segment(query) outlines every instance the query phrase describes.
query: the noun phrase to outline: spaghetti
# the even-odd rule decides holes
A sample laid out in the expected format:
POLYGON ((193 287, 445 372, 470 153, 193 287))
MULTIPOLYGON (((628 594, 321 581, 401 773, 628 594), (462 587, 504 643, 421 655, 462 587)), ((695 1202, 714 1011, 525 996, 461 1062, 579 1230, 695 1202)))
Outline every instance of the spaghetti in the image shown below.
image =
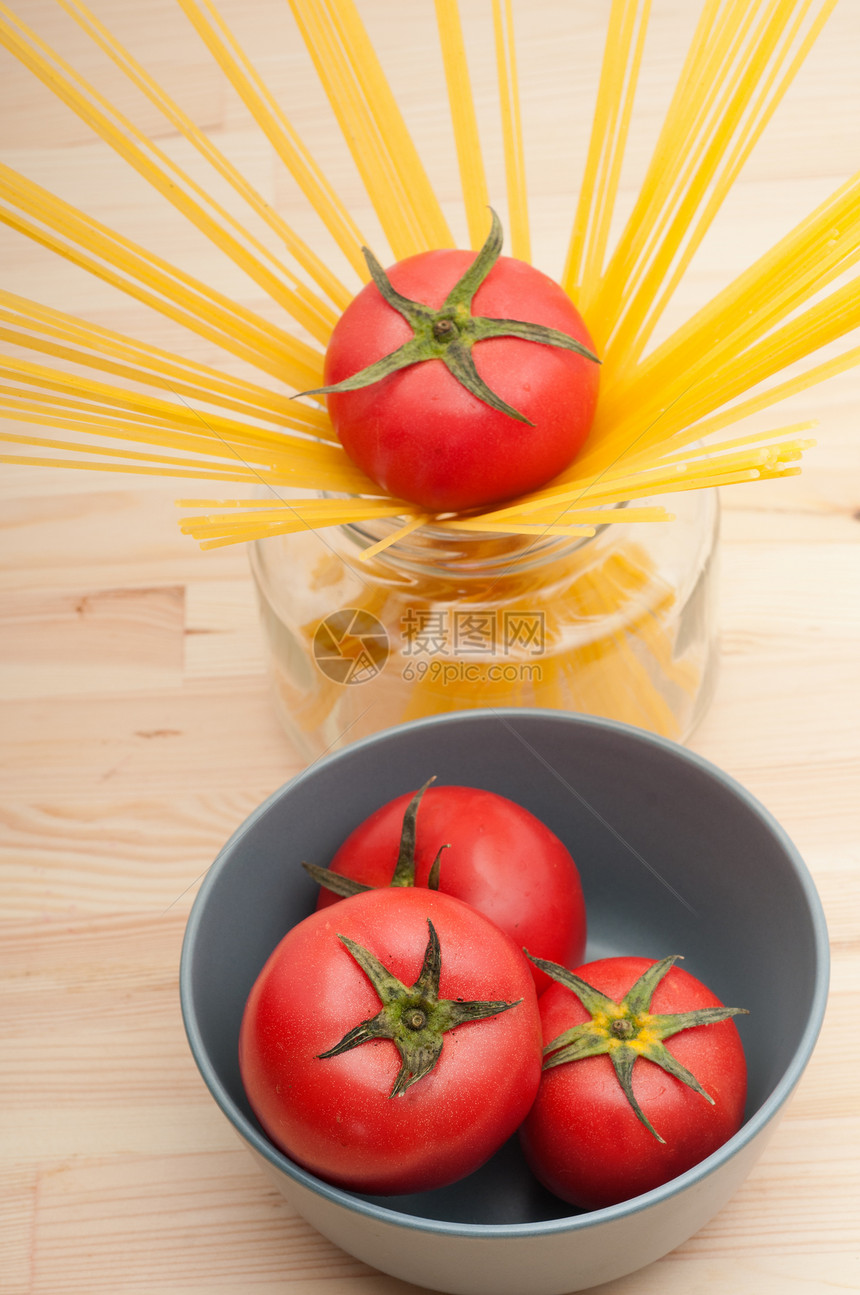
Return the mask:
MULTIPOLYGON (((659 321, 728 192, 835 5, 836 0, 706 0, 640 192, 613 247, 609 240, 649 18, 648 0, 612 0, 589 147, 562 280, 584 313, 603 353, 604 370, 598 418, 585 449, 567 471, 539 491, 480 513, 434 519, 448 531, 582 534, 613 518, 614 505, 651 495, 790 474, 810 442, 805 426, 720 439, 727 427, 858 361, 856 348, 803 368, 813 353, 838 342, 860 323, 860 294, 850 273, 860 256, 860 179, 851 180, 667 339, 648 350, 659 321), (768 388, 762 385, 792 366, 792 376, 768 388)), ((0 407, 11 418, 54 429, 54 435, 2 434, 28 451, 0 455, 6 463, 46 463, 253 483, 270 489, 270 500, 186 500, 203 514, 180 524, 205 547, 377 516, 399 516, 407 528, 422 522, 414 507, 388 497, 345 458, 319 402, 290 400, 289 390, 240 381, 5 292, 0 297, 0 337, 53 359, 53 367, 3 359, 0 407), (159 389, 161 396, 130 395, 129 384, 159 389), (326 495, 313 501, 283 493, 292 489, 326 495)), ((320 386, 324 344, 350 292, 80 0, 56 0, 275 235, 292 267, 247 230, 1 2, 0 41, 284 310, 296 331, 276 326, 5 167, 0 167, 0 219, 294 390, 320 386)), ((353 0, 290 0, 295 19, 395 257, 453 244, 449 227, 353 0)), ((360 280, 366 278, 358 227, 210 0, 178 2, 360 280)), ((480 243, 487 187, 457 0, 435 0, 440 47, 471 242, 480 243)), ((528 260, 530 242, 511 0, 494 0, 491 6, 513 253, 528 260)), ((628 520, 666 517, 661 508, 627 512, 628 520)))

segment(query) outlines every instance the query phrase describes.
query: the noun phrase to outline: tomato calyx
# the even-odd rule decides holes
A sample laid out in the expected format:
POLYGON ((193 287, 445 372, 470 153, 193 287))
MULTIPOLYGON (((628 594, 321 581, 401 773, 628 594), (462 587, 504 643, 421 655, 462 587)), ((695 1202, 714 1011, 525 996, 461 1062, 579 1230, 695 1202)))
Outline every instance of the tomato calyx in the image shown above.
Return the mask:
POLYGON ((401 1065, 389 1097, 401 1096, 410 1086, 426 1076, 435 1066, 442 1051, 444 1034, 462 1024, 491 1017, 518 1005, 521 1001, 474 1001, 439 999, 439 991, 442 963, 440 942, 432 922, 428 919, 429 936, 420 973, 414 985, 407 987, 373 953, 345 935, 339 933, 338 938, 368 977, 382 1004, 379 1014, 354 1026, 334 1047, 318 1055, 320 1059, 329 1059, 374 1039, 390 1039, 400 1053, 401 1065))
MULTIPOLYGON (((435 779, 435 774, 417 791, 405 810, 397 859, 390 887, 414 887, 416 863, 416 821, 418 809, 424 794, 435 779)), ((361 882, 318 865, 303 862, 302 866, 318 884, 341 897, 347 897, 374 888, 361 882)), ((427 889, 438 890, 440 867, 442 852, 451 846, 444 844, 439 849, 428 876, 427 889)))
POLYGON ((562 331, 531 322, 472 315, 473 297, 499 258, 503 242, 503 230, 497 214, 491 208, 491 229, 487 239, 472 263, 451 290, 439 310, 406 297, 394 288, 384 270, 368 248, 362 249, 373 281, 386 302, 403 316, 413 331, 413 336, 397 349, 339 383, 300 393, 305 396, 349 392, 371 385, 406 367, 432 359, 440 359, 466 390, 490 407, 530 426, 534 423, 496 394, 481 378, 471 353, 475 343, 493 338, 512 337, 573 351, 596 363, 598 358, 581 343, 562 331))
POLYGON ((747 1009, 715 1007, 670 1014, 651 1014, 650 1005, 657 986, 680 955, 671 955, 655 963, 644 972, 620 1001, 613 1000, 572 972, 557 964, 527 954, 531 961, 553 979, 571 990, 590 1014, 591 1019, 564 1032, 544 1048, 544 1070, 593 1056, 608 1055, 626 1097, 638 1119, 661 1143, 665 1141, 647 1118, 633 1092, 632 1075, 635 1062, 641 1057, 648 1059, 701 1095, 713 1106, 714 1101, 694 1076, 664 1045, 663 1040, 686 1029, 718 1022, 739 1014, 747 1014, 747 1009))

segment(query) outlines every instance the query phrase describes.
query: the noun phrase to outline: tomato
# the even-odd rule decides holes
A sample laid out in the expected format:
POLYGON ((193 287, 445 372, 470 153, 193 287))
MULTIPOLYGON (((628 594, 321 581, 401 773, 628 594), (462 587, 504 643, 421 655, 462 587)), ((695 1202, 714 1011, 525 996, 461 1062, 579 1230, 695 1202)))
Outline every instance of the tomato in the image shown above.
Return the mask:
POLYGON ((494 214, 493 230, 480 254, 450 248, 425 252, 401 261, 386 272, 366 253, 374 278, 350 303, 331 334, 324 365, 328 410, 337 435, 350 458, 387 492, 433 512, 467 509, 509 498, 539 487, 568 466, 588 435, 597 402, 599 371, 587 327, 564 290, 549 277, 518 258, 500 257, 501 229, 494 214), (351 389, 345 385, 367 371, 366 385, 351 389))
MULTIPOLYGON (((575 966, 584 956, 586 937, 586 910, 579 874, 571 855, 558 837, 524 807, 491 791, 460 785, 433 785, 423 792, 414 822, 414 883, 426 887, 432 863, 444 846, 439 868, 438 889, 475 907, 535 956, 575 966)), ((378 808, 348 836, 331 860, 329 871, 373 887, 391 886, 407 809, 418 793, 405 793, 378 808)), ((549 976, 531 964, 539 994, 550 984, 549 976)), ((318 908, 337 902, 336 895, 322 888, 318 908)))
POLYGON ((299 1164, 333 1184, 372 1194, 407 1193, 445 1185, 477 1169, 514 1133, 532 1104, 540 1081, 541 1053, 540 1022, 532 977, 524 953, 486 918, 452 897, 422 889, 394 888, 361 893, 313 914, 291 929, 270 956, 249 994, 240 1031, 239 1066, 250 1104, 270 1139, 299 1164), (384 998, 397 1021, 396 1031, 382 1007, 384 998))
POLYGON ((636 957, 615 957, 589 963, 572 974, 594 990, 589 1007, 564 983, 554 984, 539 1000, 547 1056, 538 1097, 519 1134, 527 1160, 539 1180, 556 1195, 584 1209, 602 1208, 651 1190, 696 1165, 736 1133, 742 1123, 746 1092, 746 1067, 741 1040, 731 1016, 743 1009, 726 1009, 706 986, 667 958, 660 962, 636 957), (564 1060, 563 1036, 575 1027, 580 1027, 566 1046, 573 1059, 564 1060))

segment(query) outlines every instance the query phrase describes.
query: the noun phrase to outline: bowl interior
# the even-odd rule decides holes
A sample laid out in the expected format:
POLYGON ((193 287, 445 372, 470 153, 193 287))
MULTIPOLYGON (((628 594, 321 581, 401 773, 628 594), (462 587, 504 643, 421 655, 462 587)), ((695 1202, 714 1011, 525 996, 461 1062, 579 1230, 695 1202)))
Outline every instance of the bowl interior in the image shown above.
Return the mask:
MULTIPOLYGON (((552 712, 505 710, 432 718, 377 734, 311 766, 262 805, 228 843, 208 874, 194 905, 183 950, 182 991, 186 1024, 198 1064, 215 1097, 241 1134, 266 1151, 269 1161, 311 1184, 318 1182, 266 1143, 246 1100, 237 1065, 237 1039, 245 999, 264 961, 288 928, 313 910, 317 889, 300 866, 302 859, 325 865, 347 833, 380 804, 436 775, 438 782, 472 784, 509 796, 536 814, 566 843, 580 870, 589 916, 588 959, 624 953, 658 958, 674 952, 683 956, 685 969, 705 981, 726 1004, 746 1007, 751 1014, 735 1019, 744 1041, 749 1071, 748 1120, 800 1075, 820 1024, 827 979, 826 931, 817 895, 800 857, 773 819, 736 783, 683 748, 622 725, 552 712)), ((533 1223, 570 1216, 571 1209, 534 1183, 513 1140, 471 1179, 439 1191, 406 1197, 362 1198, 397 1212, 458 1223, 533 1223)))

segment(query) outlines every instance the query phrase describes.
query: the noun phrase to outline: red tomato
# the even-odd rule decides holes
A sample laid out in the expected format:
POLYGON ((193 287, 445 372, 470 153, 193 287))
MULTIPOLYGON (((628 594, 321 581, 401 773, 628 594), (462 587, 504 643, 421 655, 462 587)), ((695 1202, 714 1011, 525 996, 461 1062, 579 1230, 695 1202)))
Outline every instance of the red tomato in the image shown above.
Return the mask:
MULTIPOLYGON (((426 886, 429 872, 441 846, 448 845, 440 859, 439 890, 460 899, 481 912, 532 954, 564 965, 576 965, 584 955, 586 939, 586 911, 579 874, 568 850, 554 833, 523 807, 491 791, 463 786, 430 786, 424 793, 416 816, 415 885, 426 886)), ((379 808, 347 837, 331 861, 329 869, 372 887, 390 886, 397 858, 405 811, 414 793, 405 793, 379 808)), ((533 973, 539 994, 552 982, 534 965, 533 973)), ((337 896, 321 888, 318 909, 339 901, 337 896)))
MULTIPOLYGON (((327 401, 331 421, 348 456, 387 492, 434 512, 466 509, 508 498, 539 487, 568 466, 584 443, 594 417, 599 383, 599 365, 582 354, 515 337, 495 337, 476 342, 472 354, 478 373, 492 391, 531 422, 533 426, 491 407, 465 388, 440 359, 423 360, 358 390, 328 394, 327 401)), ((472 300, 472 315, 542 324, 575 339, 590 351, 594 349, 585 324, 563 289, 550 278, 521 260, 500 256, 472 300)), ((325 358, 325 386, 336 385, 398 349, 413 336, 412 326, 385 299, 372 281, 358 293, 334 328, 325 358)), ((404 259, 387 272, 395 291, 440 311, 448 294, 476 257, 463 250, 435 250, 404 259)))
POLYGON ((540 1080, 541 1052, 540 1023, 533 983, 524 954, 485 917, 451 897, 425 890, 399 888, 364 892, 309 917, 290 930, 267 961, 249 996, 240 1032, 240 1068, 249 1100, 269 1138, 296 1162, 334 1184, 373 1194, 407 1193, 445 1185, 477 1169, 517 1129, 535 1097, 540 1080), (437 994, 454 1010, 468 1011, 474 1002, 489 1003, 496 1013, 447 1029, 435 1066, 415 1082, 403 1081, 401 1055, 391 1037, 373 1037, 335 1055, 328 1055, 351 1031, 378 1016, 382 1000, 366 972, 339 936, 354 940, 407 988, 418 985, 429 946, 429 921, 437 934, 441 960, 437 994), (404 1090, 391 1096, 398 1082, 404 1090))
MULTIPOLYGON (((642 1123, 625 1095, 608 1054, 592 1055, 544 1070, 539 1095, 519 1134, 528 1163, 539 1180, 559 1197, 587 1210, 604 1207, 649 1191, 694 1166, 726 1142, 741 1127, 746 1094, 746 1064, 735 1021, 726 1019, 692 1027, 671 1035, 663 1046, 693 1075, 714 1103, 641 1054, 633 1065, 631 1081, 635 1098, 654 1131, 642 1123)), ((657 985, 648 1014, 655 1016, 723 1006, 708 988, 685 971, 673 966, 657 985)), ((574 974, 619 1003, 654 960, 631 957, 618 957, 592 962, 574 974)), ((570 988, 555 983, 539 1000, 545 1046, 573 1027, 590 1020, 590 1014, 570 988)))

